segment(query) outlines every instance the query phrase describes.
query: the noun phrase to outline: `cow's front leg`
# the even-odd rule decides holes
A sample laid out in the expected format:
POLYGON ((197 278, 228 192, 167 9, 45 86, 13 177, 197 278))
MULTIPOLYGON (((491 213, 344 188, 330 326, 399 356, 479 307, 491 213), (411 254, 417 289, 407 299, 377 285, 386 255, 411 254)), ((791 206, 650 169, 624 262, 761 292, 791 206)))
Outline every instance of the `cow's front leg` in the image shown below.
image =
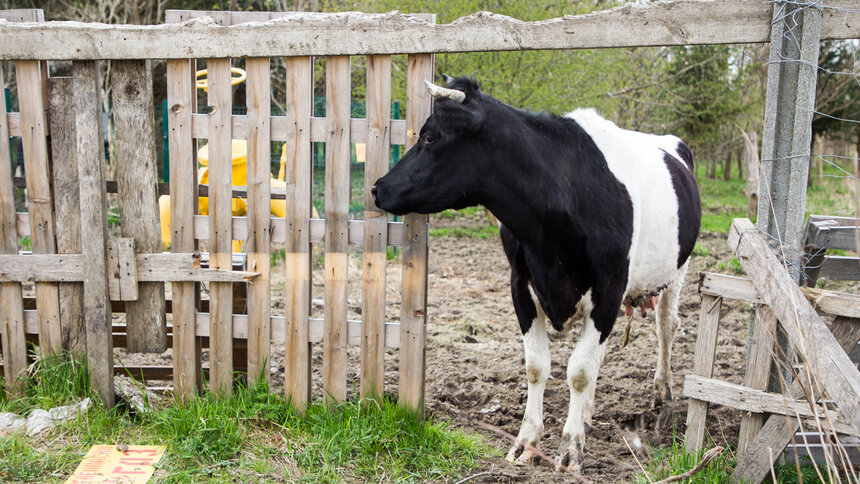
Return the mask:
POLYGON ((586 427, 586 420, 590 421, 593 410, 593 400, 597 376, 605 345, 600 343, 600 333, 596 328, 591 318, 586 318, 581 336, 569 360, 567 372, 567 377, 570 388, 570 404, 568 417, 564 427, 559 449, 559 455, 556 466, 568 466, 577 471, 581 470, 584 458, 584 451, 586 427))
POLYGON ((537 457, 527 446, 537 447, 540 440, 544 433, 542 409, 545 386, 550 373, 550 364, 551 360, 546 330, 545 317, 539 305, 537 305, 537 315, 530 327, 523 335, 523 339, 525 354, 525 364, 528 386, 527 401, 522 424, 516 442, 509 451, 506 457, 508 461, 523 464, 528 463, 537 457))

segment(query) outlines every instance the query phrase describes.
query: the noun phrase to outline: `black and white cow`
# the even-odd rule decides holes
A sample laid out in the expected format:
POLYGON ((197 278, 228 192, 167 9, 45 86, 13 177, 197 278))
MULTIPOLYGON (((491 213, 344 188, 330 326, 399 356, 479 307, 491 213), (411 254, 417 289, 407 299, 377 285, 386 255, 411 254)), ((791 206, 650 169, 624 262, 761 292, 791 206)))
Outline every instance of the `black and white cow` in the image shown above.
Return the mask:
POLYGON ((670 351, 675 329, 679 324, 678 301, 689 258, 699 231, 701 210, 690 149, 675 136, 656 136, 622 129, 590 109, 579 109, 564 116, 537 114, 510 107, 482 92, 475 80, 446 77, 447 89, 425 82, 436 101, 432 114, 421 129, 419 141, 387 175, 378 180, 372 190, 378 207, 398 215, 409 212, 428 213, 482 204, 501 222, 501 239, 511 266, 511 292, 524 343, 529 395, 517 443, 508 454, 509 461, 529 462, 534 456, 522 444, 536 446, 544 431, 542 410, 544 388, 551 371, 545 319, 558 331, 568 331, 574 321, 585 319, 581 335, 568 361, 567 378, 570 389, 570 406, 559 449, 558 464, 581 469, 585 437, 592 418, 597 374, 605 353, 606 342, 623 303, 643 304, 662 292, 656 307, 658 358, 655 379, 655 403, 671 399, 670 351))

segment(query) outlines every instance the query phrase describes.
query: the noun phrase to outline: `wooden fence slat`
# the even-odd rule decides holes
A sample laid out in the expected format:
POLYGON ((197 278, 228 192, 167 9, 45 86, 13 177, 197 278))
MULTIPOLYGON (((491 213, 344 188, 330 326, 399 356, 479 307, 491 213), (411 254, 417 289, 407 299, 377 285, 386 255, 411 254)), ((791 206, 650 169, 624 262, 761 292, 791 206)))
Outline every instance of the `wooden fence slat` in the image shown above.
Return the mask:
POLYGON ((326 111, 328 123, 328 137, 326 143, 325 190, 325 209, 326 231, 324 267, 324 318, 326 326, 323 350, 323 390, 327 404, 345 400, 347 388, 346 381, 346 340, 348 261, 348 224, 350 189, 350 146, 349 142, 350 88, 350 58, 346 56, 328 56, 326 60, 326 111))
MULTIPOLYGON (((426 350, 427 272, 428 240, 428 215, 408 214, 404 218, 405 232, 402 262, 401 340, 399 370, 399 403, 403 406, 423 415, 426 350)), ((408 56, 407 75, 407 132, 409 136, 407 150, 417 141, 420 128, 429 116, 431 111, 431 98, 423 84, 424 80, 433 80, 433 54, 418 54, 408 56)))
MULTIPOLYGON (((746 453, 738 454, 736 467, 733 476, 734 482, 761 482, 770 471, 773 460, 777 458, 793 438, 799 427, 799 422, 795 419, 787 419, 781 415, 771 415, 747 449, 746 453)), ((854 348, 860 340, 860 319, 836 317, 829 328, 845 353, 854 348)), ((791 398, 804 398, 817 400, 818 394, 805 395, 806 389, 816 389, 816 385, 810 385, 806 377, 806 372, 800 372, 799 378, 793 381, 788 391, 791 398)))
MULTIPOLYGON (((209 115, 210 122, 209 155, 209 223, 211 236, 209 241, 210 257, 210 267, 227 270, 232 269, 232 201, 231 197, 232 177, 232 134, 230 120, 232 109, 232 92, 230 82, 230 59, 219 58, 207 60, 208 77, 208 104, 212 110, 209 115)), ((210 286, 210 311, 213 322, 213 335, 210 342, 210 390, 226 397, 232 393, 233 350, 232 345, 232 284, 212 282, 210 286)))
POLYGON ((785 271, 784 267, 770 248, 764 237, 748 219, 735 219, 730 230, 728 241, 729 247, 733 249, 743 267, 767 304, 775 314, 796 349, 803 352, 811 371, 830 395, 850 424, 860 433, 860 401, 856 398, 860 391, 860 373, 811 306, 805 299, 799 288, 785 271))
POLYGON ((268 58, 248 58, 246 62, 247 75, 246 90, 247 113, 249 129, 247 146, 248 174, 249 225, 251 229, 248 239, 248 268, 261 274, 248 285, 248 315, 249 321, 248 352, 248 378, 251 385, 261 377, 265 382, 269 382, 270 328, 270 229, 270 180, 271 176, 270 155, 270 62, 268 58))
MULTIPOLYGON (((17 61, 15 66, 20 100, 22 123, 27 129, 23 129, 22 136, 26 177, 30 226, 38 229, 31 232, 32 249, 34 253, 56 253, 50 179, 45 120, 45 107, 42 88, 43 80, 42 67, 38 61, 17 61)), ((43 353, 48 354, 59 352, 62 348, 62 332, 60 323, 59 290, 55 283, 38 283, 35 287, 41 326, 40 333, 40 346, 43 353)))
MULTIPOLYGON (((155 140, 152 68, 149 61, 139 60, 113 61, 111 74, 113 110, 116 135, 116 151, 115 158, 121 219, 121 233, 123 237, 132 238, 137 252, 143 253, 161 252, 159 207, 157 201, 156 186, 158 182, 155 140)), ((156 282, 139 283, 137 300, 129 302, 127 315, 128 333, 128 352, 162 353, 166 348, 166 331, 164 293, 164 284, 156 282)))
POLYGON ((101 78, 97 61, 77 61, 73 63, 74 77, 76 134, 81 206, 81 225, 87 229, 81 231, 83 255, 88 261, 85 270, 84 301, 87 335, 87 360, 92 384, 97 390, 105 406, 110 409, 114 403, 111 309, 108 295, 106 250, 107 232, 107 212, 106 195, 104 191, 105 171, 100 84, 101 78))
POLYGON ((287 206, 286 223, 288 229, 285 241, 285 394, 299 413, 304 413, 311 396, 311 357, 308 320, 311 306, 311 257, 310 234, 312 166, 310 135, 310 117, 312 113, 313 81, 312 59, 308 57, 291 57, 286 59, 286 114, 289 134, 284 149, 286 156, 287 206))
MULTIPOLYGON (((776 316, 766 305, 756 305, 755 316, 755 324, 751 325, 752 334, 750 336, 751 343, 747 358, 747 362, 743 385, 756 390, 766 390, 771 373, 771 365, 776 348, 774 344, 776 340, 777 324, 776 316)), ((766 415, 746 412, 742 416, 740 427, 738 445, 738 453, 746 452, 751 442, 762 426, 766 415)))
MULTIPOLYGON (((701 311, 696 341, 693 374, 710 378, 713 374, 713 370, 722 301, 722 297, 703 295, 701 303, 701 311)), ((688 405, 685 441, 686 447, 691 450, 699 450, 704 446, 705 427, 709 403, 691 398, 688 405)))
MULTIPOLYGON (((4 26, 6 41, 0 59, 44 58, 62 60, 78 58, 96 59, 139 58, 299 56, 323 55, 410 54, 429 52, 460 52, 541 49, 569 49, 745 43, 762 43, 770 40, 771 2, 727 1, 651 2, 644 4, 630 4, 603 11, 532 22, 525 22, 498 14, 479 12, 449 24, 433 25, 417 21, 413 16, 389 13, 379 14, 345 13, 298 15, 261 24, 246 24, 218 29, 201 21, 183 25, 174 24, 145 26, 132 25, 86 26, 76 22, 63 22, 56 26, 39 27, 10 24, 4 26)), ((828 0, 822 24, 822 40, 860 38, 860 14, 856 10, 856 0, 828 0)))
MULTIPOLYGON (((27 366, 27 357, 22 292, 21 283, 0 283, 0 306, 3 312, 0 318, 0 337, 2 337, 2 352, 4 360, 4 380, 9 393, 18 396, 23 394, 23 381, 18 378, 27 366)), ((7 141, 9 134, 6 112, 5 96, 0 96, 0 254, 17 254, 18 250, 14 194, 12 184, 9 144, 7 141)), ((3 80, 2 64, 0 65, 0 88, 3 80)))
MULTIPOLYGON (((186 60, 167 60, 168 131, 171 201, 171 247, 173 252, 193 252, 195 247, 193 228, 195 208, 197 204, 197 174, 191 130, 191 116, 195 106, 192 61, 186 60)), ((197 395, 200 382, 200 371, 201 365, 195 333, 196 294, 194 282, 177 282, 172 284, 172 306, 174 377, 175 394, 179 400, 188 401, 197 395)))
POLYGON ((368 131, 367 136, 364 189, 364 199, 365 211, 362 316, 361 388, 360 398, 379 397, 383 394, 385 345, 384 341, 386 293, 387 231, 388 215, 375 205, 371 190, 377 179, 385 175, 389 168, 391 83, 391 56, 367 56, 366 106, 368 131))
MULTIPOLYGON (((68 77, 49 78, 49 118, 50 122, 55 216, 57 244, 57 253, 62 254, 82 254, 81 237, 79 182, 76 149, 76 145, 73 78, 68 77)), ((86 352, 86 331, 83 301, 83 283, 60 283, 59 289, 60 316, 63 348, 82 358, 86 352)))

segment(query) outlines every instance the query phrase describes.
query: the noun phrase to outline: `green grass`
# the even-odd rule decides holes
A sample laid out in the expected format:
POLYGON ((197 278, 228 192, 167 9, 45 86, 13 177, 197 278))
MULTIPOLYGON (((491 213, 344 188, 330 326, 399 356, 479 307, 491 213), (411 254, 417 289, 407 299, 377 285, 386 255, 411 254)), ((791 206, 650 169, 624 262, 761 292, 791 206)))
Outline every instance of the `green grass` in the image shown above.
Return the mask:
MULTIPOLYGON (((684 447, 682 438, 676 435, 671 444, 658 449, 651 449, 651 460, 642 463, 646 474, 640 472, 635 475, 634 482, 638 484, 646 484, 660 480, 683 473, 695 467, 704 453, 704 449, 699 452, 690 452, 684 447)), ((731 481, 731 477, 735 464, 734 456, 729 450, 725 450, 705 468, 690 479, 682 482, 690 484, 722 484, 731 481)), ((705 446, 709 448, 713 446, 705 446)))
MULTIPOLYGON (((376 405, 346 402, 330 411, 319 404, 312 404, 303 418, 280 396, 270 393, 264 384, 253 388, 236 387, 231 398, 222 398, 209 394, 185 404, 170 403, 163 408, 155 408, 147 415, 130 416, 119 407, 108 410, 97 404, 84 413, 34 440, 18 433, 0 437, 0 482, 61 482, 72 472, 88 449, 95 444, 136 444, 167 445, 167 451, 152 482, 362 482, 368 481, 399 482, 441 481, 465 474, 483 457, 495 452, 477 438, 449 428, 446 423, 432 420, 423 421, 388 400, 376 405)), ((83 365, 59 357, 40 360, 26 378, 30 389, 22 399, 0 401, 0 409, 25 415, 33 409, 75 402, 86 396, 96 398, 90 387, 83 365)))

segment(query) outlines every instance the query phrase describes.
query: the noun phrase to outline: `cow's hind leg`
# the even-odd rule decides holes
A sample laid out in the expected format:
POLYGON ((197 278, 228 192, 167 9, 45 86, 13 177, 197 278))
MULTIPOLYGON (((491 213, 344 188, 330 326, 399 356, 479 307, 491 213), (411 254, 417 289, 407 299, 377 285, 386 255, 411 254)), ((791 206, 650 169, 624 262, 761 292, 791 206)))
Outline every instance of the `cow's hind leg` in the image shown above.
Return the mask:
POLYGON ((537 314, 528 331, 524 333, 523 338, 525 353, 525 363, 528 386, 527 401, 522 424, 516 442, 505 457, 509 461, 523 464, 528 463, 536 457, 527 446, 537 447, 540 439, 544 433, 543 416, 543 399, 546 382, 549 376, 551 362, 544 313, 537 304, 537 314))
POLYGON ((570 388, 570 404, 568 417, 564 427, 559 449, 558 466, 570 466, 575 470, 580 470, 582 466, 584 455, 586 424, 591 418, 593 411, 593 397, 602 354, 605 350, 605 344, 600 344, 600 333, 596 328, 591 318, 586 318, 581 336, 569 360, 567 372, 567 377, 570 388))
POLYGON ((672 399, 671 389, 672 385, 671 352, 674 335, 680 324, 680 318, 678 312, 679 300, 689 262, 687 262, 679 270, 674 279, 665 289, 659 299, 656 315, 656 333, 658 342, 657 349, 657 360, 654 383, 654 408, 660 407, 662 403, 672 399))

